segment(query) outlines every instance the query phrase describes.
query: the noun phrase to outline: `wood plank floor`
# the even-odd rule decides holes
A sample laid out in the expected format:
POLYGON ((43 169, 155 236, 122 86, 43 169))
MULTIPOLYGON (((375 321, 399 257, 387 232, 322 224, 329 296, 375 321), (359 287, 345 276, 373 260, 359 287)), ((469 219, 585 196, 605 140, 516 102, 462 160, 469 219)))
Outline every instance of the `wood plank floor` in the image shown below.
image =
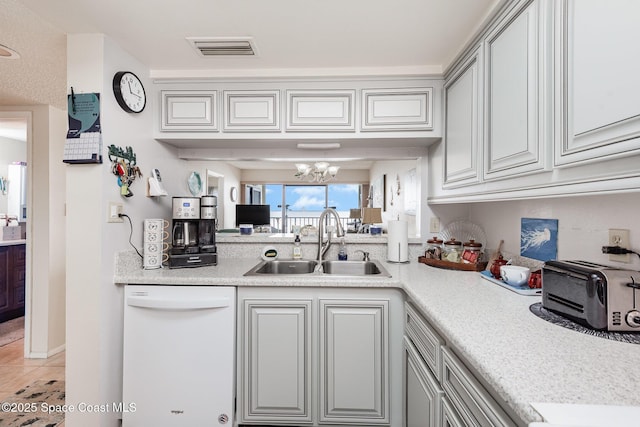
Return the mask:
MULTIPOLYGON (((0 401, 13 394, 20 389, 28 385, 37 380, 65 380, 65 352, 59 353, 46 359, 24 359, 24 340, 21 339, 0 347, 0 401)), ((59 426, 64 427, 64 422, 59 426)))

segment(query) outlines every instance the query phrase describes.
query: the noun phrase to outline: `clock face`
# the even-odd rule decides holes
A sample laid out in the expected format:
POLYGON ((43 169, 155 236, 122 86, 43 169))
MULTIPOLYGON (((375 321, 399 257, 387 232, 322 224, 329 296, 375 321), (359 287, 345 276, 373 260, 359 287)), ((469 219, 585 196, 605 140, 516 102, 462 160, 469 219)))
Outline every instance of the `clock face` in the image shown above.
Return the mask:
POLYGON ((138 113, 144 110, 146 103, 146 96, 143 85, 136 75, 130 72, 119 72, 114 75, 113 86, 114 94, 119 105, 127 112, 138 113))

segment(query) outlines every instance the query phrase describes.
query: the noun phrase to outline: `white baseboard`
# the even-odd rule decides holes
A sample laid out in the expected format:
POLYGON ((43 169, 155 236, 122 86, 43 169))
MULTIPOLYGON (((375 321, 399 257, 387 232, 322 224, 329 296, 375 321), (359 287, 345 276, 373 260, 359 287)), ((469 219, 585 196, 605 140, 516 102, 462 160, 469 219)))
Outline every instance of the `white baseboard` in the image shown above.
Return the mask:
POLYGON ((44 359, 48 358, 65 350, 66 346, 64 344, 60 346, 47 352, 32 352, 25 356, 26 358, 33 359, 44 359))

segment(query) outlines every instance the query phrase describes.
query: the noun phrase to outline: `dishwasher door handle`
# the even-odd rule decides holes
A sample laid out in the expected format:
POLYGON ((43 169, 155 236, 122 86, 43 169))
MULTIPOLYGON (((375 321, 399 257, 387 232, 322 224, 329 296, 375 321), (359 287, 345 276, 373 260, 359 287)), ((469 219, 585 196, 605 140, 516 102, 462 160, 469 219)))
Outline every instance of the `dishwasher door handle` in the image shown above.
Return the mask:
POLYGON ((192 299, 176 298, 158 298, 139 296, 129 296, 127 299, 127 305, 134 307, 171 310, 174 309, 205 309, 222 308, 230 306, 231 302, 229 298, 224 297, 220 298, 192 299))

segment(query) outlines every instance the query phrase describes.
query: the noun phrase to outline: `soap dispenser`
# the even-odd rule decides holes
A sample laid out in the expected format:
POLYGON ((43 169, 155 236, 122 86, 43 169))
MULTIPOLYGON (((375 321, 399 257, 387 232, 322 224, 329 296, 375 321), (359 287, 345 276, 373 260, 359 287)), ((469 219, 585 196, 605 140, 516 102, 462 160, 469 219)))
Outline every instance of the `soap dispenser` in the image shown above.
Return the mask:
POLYGON ((346 246, 344 238, 341 238, 340 244, 340 248, 338 254, 338 260, 347 260, 348 256, 347 253, 346 246))
POLYGON ((292 257, 294 258, 292 259, 300 259, 302 258, 301 247, 301 242, 299 236, 300 235, 296 235, 294 242, 293 253, 292 257))

